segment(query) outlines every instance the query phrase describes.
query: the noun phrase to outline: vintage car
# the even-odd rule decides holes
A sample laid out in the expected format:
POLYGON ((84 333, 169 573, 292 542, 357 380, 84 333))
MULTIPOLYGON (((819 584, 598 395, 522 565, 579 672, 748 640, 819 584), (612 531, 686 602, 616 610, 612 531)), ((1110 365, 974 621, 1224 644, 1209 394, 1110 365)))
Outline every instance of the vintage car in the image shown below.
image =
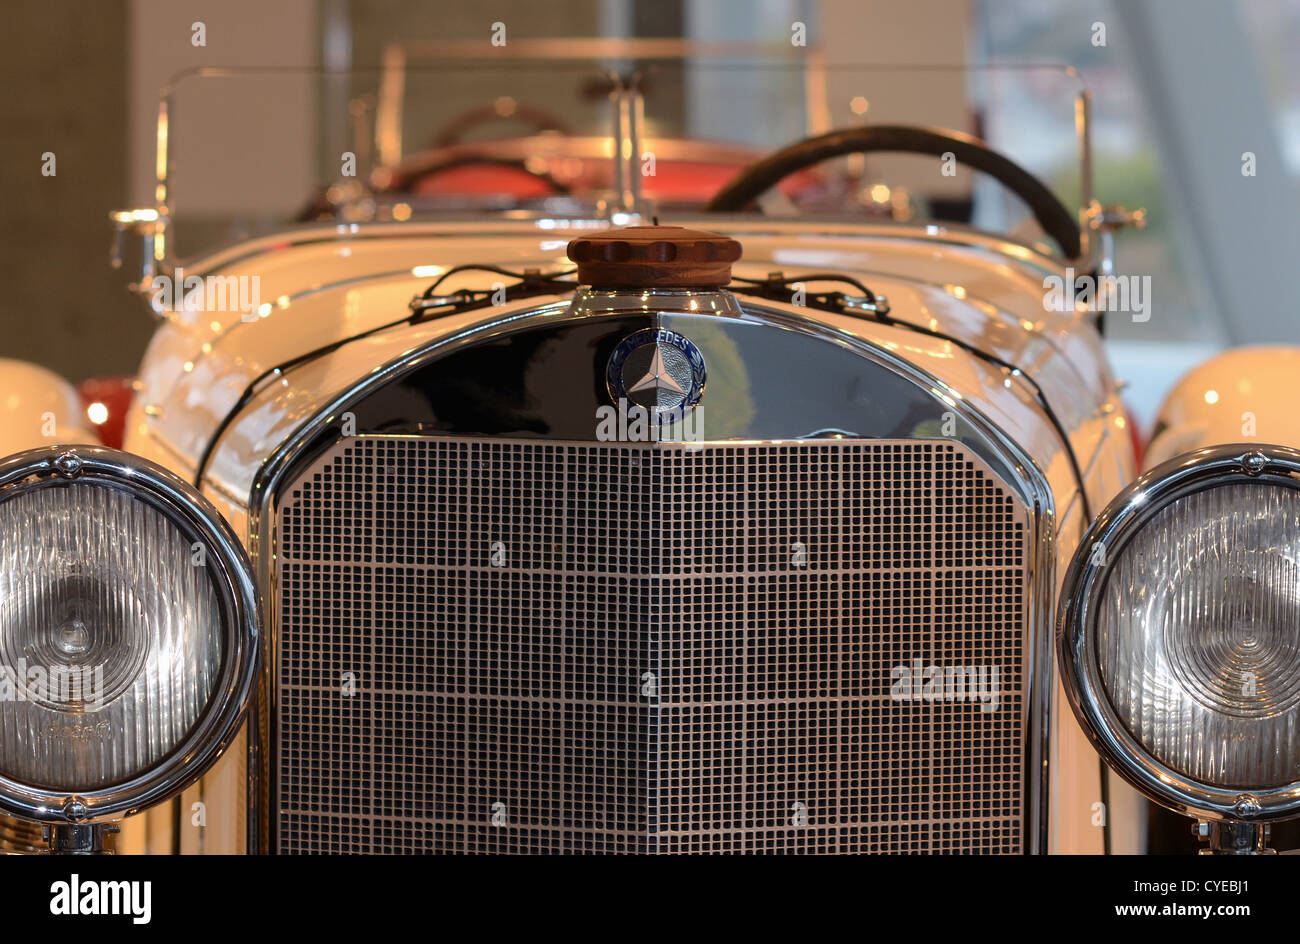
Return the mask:
POLYGON ((1236 351, 1196 372, 1170 397, 1139 477, 1132 425, 1106 358, 1098 313, 1117 284, 1110 233, 1138 217, 1092 199, 1086 91, 1076 101, 1085 187, 1075 210, 1016 162, 963 130, 870 122, 817 133, 761 157, 677 140, 683 170, 664 218, 646 204, 642 90, 618 78, 607 148, 548 137, 548 157, 579 159, 560 194, 536 190, 526 139, 453 154, 447 141, 340 186, 301 223, 176 261, 163 101, 157 206, 114 216, 145 250, 138 288, 160 320, 132 387, 121 451, 98 443, 72 388, 35 366, 0 366, 0 636, 0 840, 10 849, 151 852, 1091 853, 1145 850, 1149 800, 1186 816, 1212 851, 1263 851, 1270 822, 1300 814, 1297 636, 1300 453, 1281 387, 1296 370, 1293 350, 1236 351), (797 178, 820 193, 851 161, 890 152, 979 170, 1023 201, 1043 237, 1023 238, 926 216, 782 215, 757 210, 762 195, 797 178), (423 205, 474 165, 507 178, 460 195, 456 213, 423 205))

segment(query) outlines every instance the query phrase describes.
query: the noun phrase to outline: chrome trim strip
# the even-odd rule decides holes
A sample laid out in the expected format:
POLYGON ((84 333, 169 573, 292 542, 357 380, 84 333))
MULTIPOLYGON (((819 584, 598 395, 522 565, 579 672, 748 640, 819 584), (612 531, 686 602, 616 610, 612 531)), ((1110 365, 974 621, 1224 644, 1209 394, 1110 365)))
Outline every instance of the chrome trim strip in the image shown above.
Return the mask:
MULTIPOLYGON (((1048 851, 1049 773, 1051 725, 1056 521, 1055 500, 1044 471, 1013 441, 951 388, 915 365, 862 338, 791 313, 745 302, 738 316, 715 310, 716 317, 732 317, 794 330, 846 348, 909 379, 942 398, 959 417, 982 436, 1013 476, 993 471, 1023 499, 1033 520, 1029 639, 1027 643, 1025 761, 1027 812, 1024 845, 1027 853, 1044 854, 1048 851)), ((250 550, 266 606, 263 667, 250 730, 248 753, 248 851, 270 852, 269 815, 274 799, 269 765, 263 757, 271 741, 269 699, 276 688, 274 651, 277 630, 273 528, 276 515, 276 495, 291 470, 333 445, 337 438, 328 434, 340 415, 375 390, 458 349, 532 327, 568 313, 571 304, 563 301, 472 326, 375 369, 336 397, 266 459, 253 482, 248 502, 250 550)), ((610 310, 586 318, 615 317, 621 312, 610 310)))
POLYGON ((250 562, 239 539, 219 512, 187 483, 165 469, 145 459, 105 447, 56 445, 18 453, 0 463, 0 502, 25 489, 56 486, 87 478, 101 481, 155 507, 189 536, 199 539, 210 551, 205 562, 212 570, 221 603, 225 631, 221 674, 202 715, 176 747, 153 765, 124 782, 84 792, 42 789, 0 775, 0 809, 23 818, 51 824, 128 816, 177 795, 201 777, 224 752, 239 731, 257 670, 259 649, 258 600, 250 562))
POLYGON ((731 292, 724 290, 655 289, 635 290, 619 290, 599 289, 583 286, 573 294, 570 311, 575 316, 630 314, 668 311, 686 314, 708 314, 743 319, 744 311, 737 297, 731 292))
POLYGON ((1264 482, 1300 490, 1300 450, 1282 446, 1238 443, 1207 447, 1175 457, 1146 472, 1117 495, 1101 513, 1080 542, 1062 586, 1058 632, 1060 669, 1066 694, 1082 728, 1103 759, 1131 785, 1157 803, 1179 813, 1211 820, 1265 820, 1286 818, 1300 812, 1300 783, 1251 792, 1210 786, 1173 770, 1149 754, 1124 727, 1105 693, 1097 662, 1095 614, 1108 574, 1126 543, 1158 512, 1181 497, 1209 488, 1240 482, 1264 482), (1093 548, 1102 544, 1108 552, 1095 561, 1093 548))

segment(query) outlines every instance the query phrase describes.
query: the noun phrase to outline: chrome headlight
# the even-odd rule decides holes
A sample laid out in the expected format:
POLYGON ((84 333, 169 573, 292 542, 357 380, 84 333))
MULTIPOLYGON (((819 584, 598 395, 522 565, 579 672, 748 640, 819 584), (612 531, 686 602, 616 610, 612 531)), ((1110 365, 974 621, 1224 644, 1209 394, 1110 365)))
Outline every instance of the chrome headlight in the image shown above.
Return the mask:
POLYGON ((1064 684, 1079 720, 1099 751, 1121 775, 1160 804, 1203 818, 1276 819, 1300 813, 1300 452, 1283 447, 1236 445, 1208 448, 1177 457, 1145 474, 1112 501, 1088 532, 1067 574, 1062 596, 1059 647, 1064 684))
POLYGON ((196 780, 223 751, 238 728, 255 673, 258 609, 249 563, 239 543, 217 511, 186 483, 153 463, 114 450, 81 446, 38 449, 0 461, 0 809, 21 817, 52 822, 129 814, 165 799, 196 780))

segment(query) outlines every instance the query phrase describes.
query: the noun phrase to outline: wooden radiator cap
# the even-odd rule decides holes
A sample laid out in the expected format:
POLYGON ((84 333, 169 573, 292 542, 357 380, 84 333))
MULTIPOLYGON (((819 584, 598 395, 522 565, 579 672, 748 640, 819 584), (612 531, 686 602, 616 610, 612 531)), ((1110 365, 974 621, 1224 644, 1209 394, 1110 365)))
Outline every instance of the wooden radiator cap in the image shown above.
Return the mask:
POLYGON ((624 289, 647 288, 684 288, 717 289, 731 281, 731 264, 741 258, 742 248, 739 242, 727 236, 675 226, 632 226, 612 229, 569 241, 567 249, 568 258, 577 264, 579 282, 598 288, 624 289))

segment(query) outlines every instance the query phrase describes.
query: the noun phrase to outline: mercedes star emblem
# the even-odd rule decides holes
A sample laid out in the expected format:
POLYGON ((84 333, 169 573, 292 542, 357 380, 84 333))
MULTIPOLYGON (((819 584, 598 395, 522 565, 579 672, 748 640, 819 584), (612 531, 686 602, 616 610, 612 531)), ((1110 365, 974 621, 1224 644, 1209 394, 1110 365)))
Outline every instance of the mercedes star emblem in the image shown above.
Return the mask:
POLYGON ((607 368, 607 385, 610 396, 616 404, 621 399, 648 410, 655 422, 673 422, 698 405, 704 389, 706 377, 704 359, 696 345, 684 336, 665 328, 648 328, 636 332, 621 341, 611 356, 607 368))

